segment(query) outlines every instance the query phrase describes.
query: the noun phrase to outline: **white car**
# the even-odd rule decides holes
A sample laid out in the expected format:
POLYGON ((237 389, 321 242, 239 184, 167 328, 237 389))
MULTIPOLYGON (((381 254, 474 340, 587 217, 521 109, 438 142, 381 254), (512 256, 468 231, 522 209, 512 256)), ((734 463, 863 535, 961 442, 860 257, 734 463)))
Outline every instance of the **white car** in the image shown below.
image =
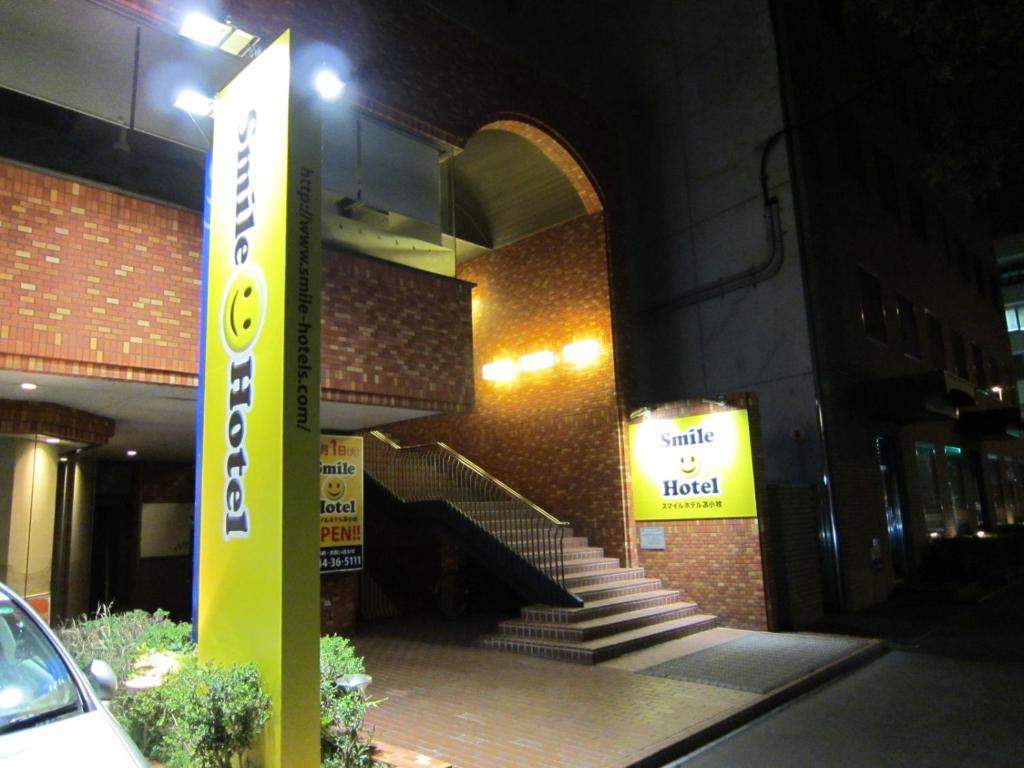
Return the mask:
POLYGON ((36 768, 68 766, 116 768, 149 768, 149 763, 106 709, 101 699, 108 700, 117 684, 109 666, 102 662, 92 662, 88 675, 82 674, 55 636, 30 607, 5 585, 0 584, 0 766, 6 768, 20 766, 36 768))

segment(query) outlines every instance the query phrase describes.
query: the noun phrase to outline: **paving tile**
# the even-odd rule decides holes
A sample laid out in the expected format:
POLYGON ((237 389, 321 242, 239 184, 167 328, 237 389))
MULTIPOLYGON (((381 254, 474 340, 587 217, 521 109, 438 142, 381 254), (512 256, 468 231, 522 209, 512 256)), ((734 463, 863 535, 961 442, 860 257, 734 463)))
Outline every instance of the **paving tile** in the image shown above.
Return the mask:
POLYGON ((756 694, 640 675, 605 665, 591 667, 470 647, 459 637, 429 639, 429 630, 394 625, 392 633, 358 635, 353 641, 374 680, 369 693, 389 698, 367 714, 367 723, 379 738, 445 760, 460 768, 500 768, 505 765, 538 768, 601 768, 625 765, 661 744, 673 742, 758 700, 756 694))

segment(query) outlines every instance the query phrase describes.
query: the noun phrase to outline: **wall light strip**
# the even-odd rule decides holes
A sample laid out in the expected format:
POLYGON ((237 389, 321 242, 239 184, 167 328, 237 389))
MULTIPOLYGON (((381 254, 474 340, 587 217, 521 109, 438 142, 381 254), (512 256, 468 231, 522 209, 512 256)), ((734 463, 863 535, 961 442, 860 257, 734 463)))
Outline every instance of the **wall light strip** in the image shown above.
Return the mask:
POLYGON ((575 342, 564 346, 562 352, 562 358, 565 362, 579 367, 583 367, 592 364, 599 358, 601 351, 601 346, 598 341, 592 339, 575 342))
POLYGON ((502 359, 486 364, 482 368, 482 376, 484 380, 500 382, 513 380, 518 376, 519 369, 516 363, 509 359, 502 359))
POLYGON ((536 371, 551 368, 556 364, 556 357, 554 353, 548 350, 544 350, 522 356, 519 361, 519 369, 525 372, 536 371))

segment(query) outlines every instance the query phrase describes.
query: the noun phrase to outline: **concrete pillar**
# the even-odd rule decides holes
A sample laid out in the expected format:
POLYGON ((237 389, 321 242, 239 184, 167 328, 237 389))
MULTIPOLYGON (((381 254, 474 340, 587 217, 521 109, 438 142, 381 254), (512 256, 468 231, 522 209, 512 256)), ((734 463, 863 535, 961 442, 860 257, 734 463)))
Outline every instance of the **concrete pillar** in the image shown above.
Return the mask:
POLYGON ((89 602, 93 531, 96 466, 94 461, 79 461, 74 464, 73 504, 70 535, 68 577, 66 601, 66 616, 77 616, 90 610, 89 602))
POLYGON ((52 564, 58 457, 57 447, 31 438, 5 436, 0 441, 0 555, 4 582, 26 597, 39 599, 33 601, 37 608, 49 604, 52 564))

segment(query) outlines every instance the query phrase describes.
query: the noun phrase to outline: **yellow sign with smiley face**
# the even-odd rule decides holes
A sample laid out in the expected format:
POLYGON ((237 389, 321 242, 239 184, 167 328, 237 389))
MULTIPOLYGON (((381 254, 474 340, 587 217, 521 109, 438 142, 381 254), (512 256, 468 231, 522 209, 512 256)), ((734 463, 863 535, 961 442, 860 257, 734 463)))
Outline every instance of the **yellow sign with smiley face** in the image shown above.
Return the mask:
POLYGON ((256 264, 246 264, 233 275, 224 294, 224 301, 221 313, 223 342, 231 352, 238 353, 244 352, 252 346, 259 334, 264 320, 266 287, 263 273, 256 264))
POLYGON ((341 478, 335 477, 324 477, 321 481, 321 497, 328 501, 339 501, 345 493, 346 489, 346 484, 341 478))
POLYGON ((361 437, 355 436, 321 434, 320 440, 320 573, 357 570, 363 568, 363 442, 361 437))
POLYGON ((685 453, 679 457, 680 471, 683 476, 689 478, 695 477, 700 474, 701 464, 700 456, 692 453, 685 453))
POLYGON ((631 483, 636 521, 658 520, 756 517, 757 510, 748 414, 746 410, 736 409, 673 419, 653 419, 631 424, 629 430, 631 483))
POLYGON ((291 34, 287 32, 250 63, 217 95, 212 146, 208 162, 202 274, 202 343, 197 428, 197 561, 193 610, 201 662, 256 663, 273 706, 271 719, 254 747, 256 761, 268 768, 313 768, 320 765, 318 684, 319 586, 315 543, 318 500, 316 467, 319 429, 320 238, 320 188, 320 109, 296 55, 291 34))

